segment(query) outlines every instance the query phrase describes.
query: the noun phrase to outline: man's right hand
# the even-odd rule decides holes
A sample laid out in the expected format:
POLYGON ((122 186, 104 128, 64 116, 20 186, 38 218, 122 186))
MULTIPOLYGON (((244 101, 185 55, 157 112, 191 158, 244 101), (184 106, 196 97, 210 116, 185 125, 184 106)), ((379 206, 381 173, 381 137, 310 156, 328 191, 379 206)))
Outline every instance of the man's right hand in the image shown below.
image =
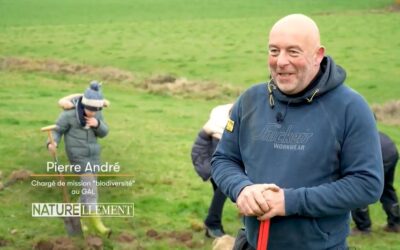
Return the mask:
POLYGON ((53 142, 55 143, 49 143, 48 145, 48 149, 51 155, 55 155, 57 147, 57 143, 53 142))
POLYGON ((280 188, 274 184, 253 184, 255 185, 246 186, 240 193, 237 199, 236 203, 240 213, 246 216, 259 216, 263 215, 268 212, 270 208, 266 200, 263 195, 263 192, 267 190, 275 191, 276 192, 280 190, 280 188))

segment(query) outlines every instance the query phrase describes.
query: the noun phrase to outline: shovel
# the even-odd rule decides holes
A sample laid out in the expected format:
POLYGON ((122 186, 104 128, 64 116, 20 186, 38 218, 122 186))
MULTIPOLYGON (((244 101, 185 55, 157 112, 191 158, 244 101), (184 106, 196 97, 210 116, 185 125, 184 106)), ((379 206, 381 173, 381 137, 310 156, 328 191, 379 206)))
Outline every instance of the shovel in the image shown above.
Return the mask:
MULTIPOLYGON (((69 236, 78 236, 82 237, 83 235, 80 219, 79 217, 63 217, 64 225, 67 232, 69 236)), ((41 128, 42 133, 43 132, 47 132, 49 141, 52 144, 54 144, 54 138, 53 140, 52 130, 53 130, 58 127, 55 125, 51 125, 46 127, 41 128)), ((66 203, 70 203, 70 199, 66 185, 62 185, 63 198, 63 202, 66 203)), ((56 165, 58 164, 58 159, 56 151, 55 150, 52 154, 56 165)), ((59 177, 61 181, 61 182, 65 184, 65 179, 64 177, 60 172, 59 177)))
POLYGON ((257 246, 257 250, 267 250, 268 240, 269 236, 270 220, 265 220, 260 222, 258 239, 257 246))

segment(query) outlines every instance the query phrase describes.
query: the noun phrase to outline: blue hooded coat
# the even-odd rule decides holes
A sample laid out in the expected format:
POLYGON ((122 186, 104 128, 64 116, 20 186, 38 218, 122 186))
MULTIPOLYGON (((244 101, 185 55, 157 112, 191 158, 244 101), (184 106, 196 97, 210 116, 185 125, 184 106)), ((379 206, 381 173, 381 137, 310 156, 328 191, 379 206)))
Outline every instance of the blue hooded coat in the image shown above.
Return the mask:
MULTIPOLYGON (((285 215, 272 218, 268 246, 268 250, 303 249, 311 250, 332 249, 345 249, 347 236, 349 232, 349 210, 373 203, 379 199, 383 188, 383 167, 378 133, 373 115, 364 99, 357 93, 343 84, 346 76, 345 71, 328 56, 322 60, 320 72, 312 87, 299 96, 288 96, 282 93, 273 82, 253 86, 240 96, 233 108, 228 124, 212 160, 212 177, 224 193, 235 202, 243 187, 260 183, 274 183, 284 189, 285 215)), ((259 222, 254 216, 245 217, 245 224, 248 242, 255 248, 257 241, 259 222)))

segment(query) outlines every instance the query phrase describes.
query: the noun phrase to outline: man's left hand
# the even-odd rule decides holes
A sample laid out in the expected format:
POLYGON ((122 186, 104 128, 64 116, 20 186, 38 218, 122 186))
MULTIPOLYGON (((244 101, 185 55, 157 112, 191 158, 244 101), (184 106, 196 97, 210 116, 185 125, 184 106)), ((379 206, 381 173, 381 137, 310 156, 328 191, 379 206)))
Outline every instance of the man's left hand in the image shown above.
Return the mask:
POLYGON ((261 221, 266 220, 272 218, 276 216, 284 216, 285 214, 285 204, 284 193, 283 189, 279 189, 278 191, 267 190, 262 192, 265 200, 266 200, 270 208, 268 212, 261 216, 257 217, 257 219, 261 221))

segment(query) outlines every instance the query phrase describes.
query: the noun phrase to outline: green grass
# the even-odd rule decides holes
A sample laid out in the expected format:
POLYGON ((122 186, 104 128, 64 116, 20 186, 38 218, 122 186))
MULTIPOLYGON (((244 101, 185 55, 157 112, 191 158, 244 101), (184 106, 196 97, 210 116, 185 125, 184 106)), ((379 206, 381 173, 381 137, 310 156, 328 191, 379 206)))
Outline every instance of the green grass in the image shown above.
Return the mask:
POLYGON ((40 2, 33 0, 21 0, 17 1, 7 0, 2 0, 0 13, 2 18, 2 25, 11 26, 68 25, 84 24, 128 22, 136 21, 140 22, 147 21, 152 21, 159 22, 160 20, 227 19, 247 18, 251 17, 280 16, 289 12, 306 12, 327 13, 343 11, 363 10, 383 7, 394 1, 388 0, 378 0, 354 1, 338 0, 333 3, 326 1, 306 0, 302 1, 290 0, 281 1, 275 0, 264 1, 256 0, 245 1, 237 0, 226 1, 210 0, 192 0, 189 2, 185 0, 136 0, 132 1, 120 0, 102 0, 98 1, 90 0, 83 1, 75 0, 66 0, 61 2, 57 2, 50 0, 41 0, 40 2))
MULTIPOLYGON (((394 12, 388 12, 386 8, 393 0, 344 1, 307 0, 301 1, 255 0, 251 1, 185 0, 49 1, 0 0, 0 58, 21 57, 41 60, 46 58, 77 64, 114 67, 130 71, 139 76, 147 76, 158 73, 166 73, 186 77, 190 80, 208 80, 221 84, 231 84, 243 89, 267 78, 266 49, 268 30, 277 18, 292 12, 306 13, 315 19, 320 27, 323 44, 338 63, 346 68, 348 75, 348 84, 365 96, 369 103, 380 103, 399 98, 400 34, 398 27, 400 15, 394 12)), ((149 94, 131 85, 110 81, 104 84, 104 93, 113 105, 103 112, 111 130, 109 136, 101 140, 103 161, 120 164, 123 172, 133 174, 136 182, 132 188, 100 188, 100 202, 135 202, 135 217, 128 219, 105 219, 105 223, 113 228, 115 237, 104 242, 107 249, 185 249, 189 246, 164 236, 160 241, 145 235, 148 230, 154 229, 163 234, 173 231, 194 233, 193 240, 196 249, 210 249, 211 241, 204 238, 203 233, 192 229, 204 219, 211 196, 211 184, 202 182, 196 175, 190 162, 190 149, 197 132, 206 120, 212 107, 230 99, 208 100, 149 94), (131 245, 119 243, 115 238, 122 232, 128 232, 137 238, 131 245)), ((83 75, 54 74, 46 72, 32 72, 4 69, 0 66, 0 154, 2 158, 1 170, 6 176, 14 170, 24 168, 39 173, 44 172, 46 162, 50 157, 44 148, 45 136, 39 128, 53 123, 61 110, 55 105, 59 97, 82 91, 91 77, 83 75)), ((0 236, 10 242, 3 249, 28 249, 41 239, 60 237, 65 233, 60 219, 32 219, 30 212, 30 203, 39 201, 54 202, 62 200, 58 189, 34 188, 27 181, 0 192, 0 236)), ((382 233, 381 226, 385 225, 385 216, 379 204, 371 206, 374 233, 371 238, 351 237, 348 243, 358 249, 396 249, 400 244, 399 236, 382 233)), ((228 201, 224 213, 224 225, 229 234, 235 234, 240 224, 235 206, 228 201)), ((379 124, 380 128, 392 136, 399 146, 400 142, 400 127, 379 124)), ((60 151, 60 160, 66 164, 65 152, 60 151)), ((400 188, 398 180, 395 185, 400 188)))
POLYGON ((146 1, 100 1, 97 5, 90 1, 77 5, 77 1, 63 1, 63 5, 53 1, 41 1, 41 5, 34 1, 2 1, 0 12, 0 56, 22 56, 36 58, 54 58, 61 59, 74 63, 81 63, 101 66, 108 65, 140 73, 171 73, 193 79, 210 79, 223 83, 229 83, 244 87, 266 79, 265 61, 268 28, 282 15, 293 12, 301 12, 311 15, 320 25, 323 43, 327 49, 327 53, 334 56, 338 63, 344 66, 348 72, 348 83, 353 85, 373 103, 396 98, 395 93, 390 91, 397 83, 400 53, 398 49, 400 32, 395 24, 400 22, 400 16, 384 9, 391 1, 337 1, 333 4, 327 1, 253 1, 249 3, 241 1, 195 1, 189 5, 186 1, 146 1), (86 10, 91 3, 94 10, 86 10), (113 21, 107 21, 109 16, 113 17, 113 21), (377 67, 378 64, 385 64, 385 67, 377 67))

